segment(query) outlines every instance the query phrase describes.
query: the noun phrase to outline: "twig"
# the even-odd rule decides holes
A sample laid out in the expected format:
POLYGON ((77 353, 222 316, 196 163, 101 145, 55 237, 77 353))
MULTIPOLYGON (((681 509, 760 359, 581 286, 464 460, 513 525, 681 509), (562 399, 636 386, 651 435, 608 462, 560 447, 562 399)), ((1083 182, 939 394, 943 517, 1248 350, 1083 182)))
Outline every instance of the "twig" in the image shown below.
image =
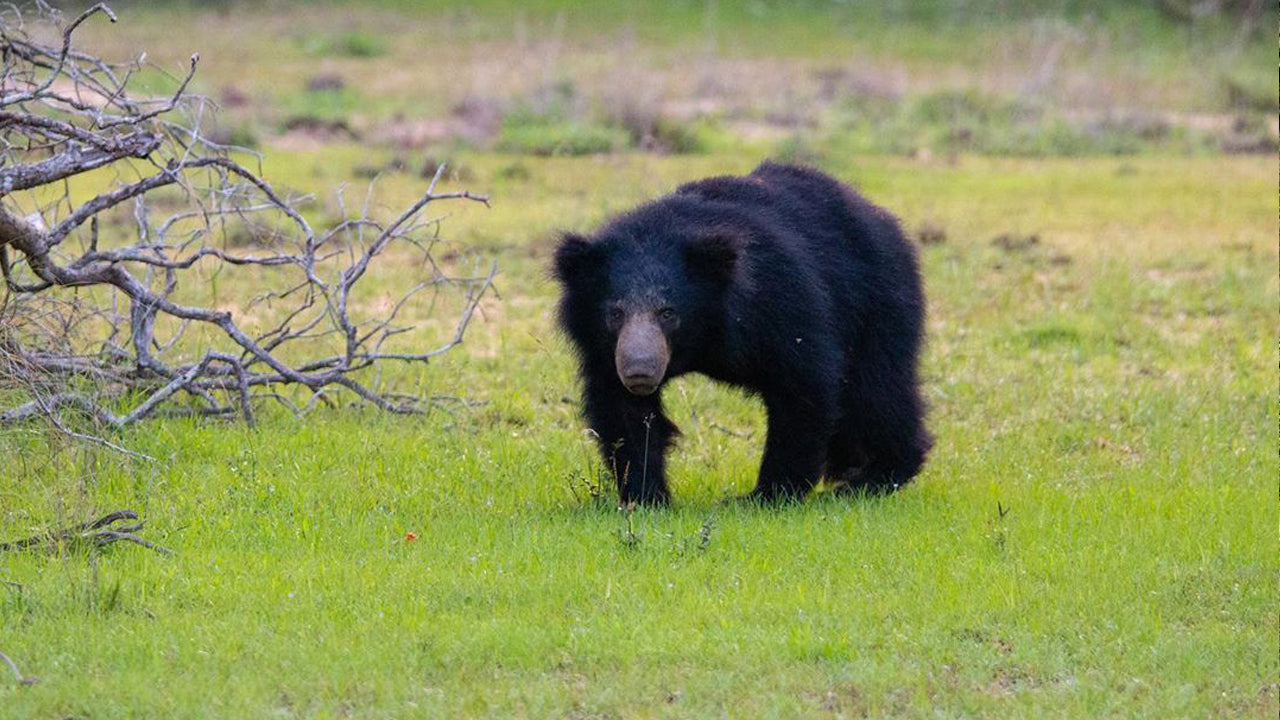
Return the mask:
POLYGON ((87 543, 95 547, 101 547, 120 540, 131 542, 153 550, 164 555, 172 555, 173 551, 138 537, 135 533, 141 530, 143 526, 142 522, 113 527, 117 523, 127 520, 138 520, 138 515, 132 511, 125 510, 110 513, 98 519, 62 529, 43 533, 16 541, 0 542, 0 552, 43 549, 48 550, 66 544, 87 543))
POLYGON ((0 651, 0 662, 3 662, 12 671, 20 685, 33 685, 39 683, 39 679, 31 676, 24 676, 19 670, 16 664, 4 653, 0 651))
POLYGON ((735 430, 719 424, 713 421, 708 421, 708 426, 733 437, 745 439, 752 437, 752 432, 735 430))

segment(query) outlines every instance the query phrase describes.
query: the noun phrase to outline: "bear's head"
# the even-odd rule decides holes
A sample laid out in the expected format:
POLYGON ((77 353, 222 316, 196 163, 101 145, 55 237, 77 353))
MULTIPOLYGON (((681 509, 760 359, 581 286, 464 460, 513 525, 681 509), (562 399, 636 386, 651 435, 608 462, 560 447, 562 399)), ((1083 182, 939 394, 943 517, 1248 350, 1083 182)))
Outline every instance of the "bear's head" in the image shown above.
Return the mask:
POLYGON ((555 253, 553 272, 563 289, 559 318, 585 361, 597 363, 612 361, 618 379, 631 394, 647 395, 656 391, 666 378, 685 371, 694 353, 707 353, 712 335, 721 327, 725 294, 741 263, 740 239, 733 232, 687 229, 683 232, 636 232, 623 227, 610 227, 594 238, 571 233, 563 234, 555 253))

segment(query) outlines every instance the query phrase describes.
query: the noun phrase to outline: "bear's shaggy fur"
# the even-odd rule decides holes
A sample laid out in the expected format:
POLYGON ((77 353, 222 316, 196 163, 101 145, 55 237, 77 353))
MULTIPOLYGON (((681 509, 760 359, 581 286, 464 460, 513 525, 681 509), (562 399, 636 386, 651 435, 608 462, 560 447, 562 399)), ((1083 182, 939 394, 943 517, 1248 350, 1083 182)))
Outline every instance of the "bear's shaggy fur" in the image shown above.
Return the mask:
POLYGON ((829 176, 809 168, 766 162, 748 175, 715 177, 695 182, 611 220, 591 238, 566 233, 556 251, 553 272, 563 289, 558 318, 577 351, 584 390, 584 414, 615 477, 622 502, 664 503, 669 500, 663 457, 679 431, 661 410, 661 387, 668 379, 694 371, 761 396, 767 410, 768 432, 754 497, 766 501, 804 496, 824 476, 848 489, 891 490, 918 474, 931 445, 918 386, 917 365, 924 325, 925 304, 915 252, 893 217, 829 176))

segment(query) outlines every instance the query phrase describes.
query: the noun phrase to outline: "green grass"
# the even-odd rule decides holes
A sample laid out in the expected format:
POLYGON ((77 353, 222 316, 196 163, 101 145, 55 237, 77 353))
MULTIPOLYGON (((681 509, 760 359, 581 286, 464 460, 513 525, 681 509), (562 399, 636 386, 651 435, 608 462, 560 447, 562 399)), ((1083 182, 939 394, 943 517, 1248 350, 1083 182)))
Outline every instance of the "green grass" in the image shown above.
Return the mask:
POLYGON ((345 87, 336 89, 327 89, 287 94, 277 100, 277 105, 286 121, 300 118, 331 122, 344 121, 350 117, 352 113, 365 106, 368 101, 357 91, 345 87))
MULTIPOLYGON (((0 648, 43 682, 32 687, 0 682, 5 717, 492 716, 1269 717, 1277 712, 1276 400, 1274 159, 964 160, 955 165, 854 157, 830 168, 914 224, 927 220, 948 228, 948 241, 922 251, 932 310, 925 376, 938 447, 919 482, 892 497, 870 500, 817 499, 781 510, 720 505, 721 498, 750 489, 764 428, 755 402, 693 378, 667 390, 671 414, 686 432, 672 469, 676 507, 627 515, 590 493, 599 467, 575 411, 571 357, 549 320, 554 290, 543 273, 551 227, 589 227, 609 212, 695 176, 750 167, 750 155, 521 159, 528 175, 508 173, 513 157, 466 152, 455 159, 496 196, 493 210, 460 207, 446 225, 453 236, 500 254, 503 296, 458 353, 401 381, 427 392, 462 393, 486 404, 407 420, 353 408, 320 411, 302 421, 265 408, 259 429, 179 420, 153 421, 118 438, 160 462, 131 462, 28 430, 3 437, 7 478, 0 496, 0 538, 126 506, 149 519, 147 536, 176 550, 173 559, 120 545, 98 555, 0 555, 0 576, 22 589, 0 588, 0 648), (1007 252, 989 241, 1001 233, 1038 233, 1040 243, 1007 252)), ((270 157, 267 176, 288 187, 325 187, 369 156, 356 147, 270 157)), ((408 176, 383 179, 388 204, 416 189, 408 176)))
MULTIPOLYGON (((126 7, 119 27, 86 27, 95 42, 177 64, 198 48, 203 91, 236 85, 252 99, 226 125, 263 146, 266 178, 287 193, 316 193, 309 217, 333 218, 337 186, 355 199, 380 168, 376 210, 387 213, 416 199, 428 157, 453 167, 448 185, 492 194, 494 206, 443 206, 445 241, 498 260, 503 273, 462 346, 425 369, 392 370, 383 380, 404 391, 467 397, 422 417, 393 417, 343 401, 301 419, 263 404, 258 426, 159 419, 111 437, 157 462, 128 460, 35 425, 0 433, 0 542, 129 507, 148 520, 144 536, 173 549, 173 558, 120 544, 99 552, 0 555, 0 649, 40 683, 20 687, 0 665, 0 718, 474 717, 1273 718, 1280 711, 1277 402, 1277 156, 1214 156, 1187 134, 1131 146, 1130 127, 1086 136, 1055 124, 1064 89, 1013 102, 1001 78, 1019 78, 1022 43, 1068 28, 1091 27, 1090 41, 1063 49, 1063 77, 1095 76, 1094 90, 1150 110, 1221 108, 1219 69, 1253 89, 1270 76, 1270 42, 1229 45, 1233 29, 1211 19, 1189 32, 1154 21, 1151 8, 1110 4, 1093 17, 1079 3, 1014 4, 1009 16, 976 24, 953 3, 657 3, 648 14, 615 2, 556 20, 559 3, 423 5, 389 1, 355 16, 345 4, 221 9, 126 7), (942 228, 947 241, 920 249, 930 304, 924 375, 937 447, 919 480, 890 498, 813 500, 773 510, 720 502, 752 487, 766 426, 758 402, 695 377, 673 382, 664 399, 685 436, 672 458, 673 509, 619 512, 580 418, 571 352, 553 326, 549 257, 556 229, 590 230, 608 216, 699 176, 744 171, 773 154, 818 163, 901 217, 907 229, 942 228), (443 144, 410 149, 348 143, 285 151, 267 135, 290 114, 316 116, 367 131, 390 118, 442 117, 469 95, 495 102, 504 113, 494 149, 443 144), (813 72, 833 65, 913 78, 902 97, 881 104, 832 101, 812 125, 752 136, 738 126, 811 102, 813 72), (669 154, 636 151, 637 129, 666 116, 629 112, 704 92, 740 98, 743 107, 663 133, 669 154), (344 90, 305 93, 318 73, 344 77, 344 90), (580 140, 609 133, 609 152, 580 140)), ((200 277, 179 295, 231 306, 262 288, 256 275, 236 270, 200 277)), ((433 346, 452 332, 456 300, 430 313, 425 303, 406 308, 403 348, 433 346)), ((409 256, 386 256, 361 304, 411 286, 422 270, 409 256)), ((94 179, 70 184, 77 195, 93 191, 94 179)))
POLYGON ((299 47, 307 54, 319 57, 332 57, 373 58, 386 54, 387 49, 384 37, 368 32, 349 32, 336 35, 325 35, 319 34, 302 36, 298 38, 299 47))
POLYGON ((627 148, 631 143, 631 138, 621 129, 598 125, 577 123, 524 123, 505 125, 496 147, 501 151, 539 155, 565 155, 570 156, 608 153, 627 148))

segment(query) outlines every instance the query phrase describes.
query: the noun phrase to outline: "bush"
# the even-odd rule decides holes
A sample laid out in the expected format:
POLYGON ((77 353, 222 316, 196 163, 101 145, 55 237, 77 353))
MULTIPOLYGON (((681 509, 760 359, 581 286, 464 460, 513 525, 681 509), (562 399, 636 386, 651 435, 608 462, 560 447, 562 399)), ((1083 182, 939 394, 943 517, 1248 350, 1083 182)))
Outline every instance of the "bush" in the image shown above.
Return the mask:
POLYGON ((660 115, 646 107, 630 103, 621 107, 605 112, 605 124, 618 127, 628 134, 632 146, 645 150, 662 153, 683 154, 701 152, 704 148, 704 142, 694 127, 671 118, 660 115))
POLYGON ((814 143, 810 137, 797 133, 778 143, 774 152, 774 158, 782 162, 821 167, 824 161, 824 156, 822 152, 814 143))
POLYGON ((609 106, 589 108, 571 81, 559 81, 544 85, 528 96, 514 100, 505 115, 498 147, 503 150, 542 155, 584 155, 636 148, 654 152, 682 154, 703 151, 704 141, 696 128, 653 112, 649 107, 630 100, 609 106))
POLYGON ((497 147, 502 151, 546 156, 555 155, 565 155, 572 156, 607 153, 625 149, 630 145, 630 138, 627 132, 619 128, 586 123, 569 122, 565 123, 538 123, 524 124, 508 123, 504 125, 497 147))
POLYGON ((301 49, 308 55, 324 57, 334 56, 360 58, 378 57, 386 54, 387 48, 385 40, 378 34, 356 31, 332 36, 307 36, 300 39, 301 49))
POLYGON ((295 118, 299 117, 312 118, 328 122, 347 121, 355 111, 365 105, 366 99, 348 87, 334 89, 310 90, 295 94, 288 95, 279 99, 278 106, 281 113, 285 118, 295 118))

